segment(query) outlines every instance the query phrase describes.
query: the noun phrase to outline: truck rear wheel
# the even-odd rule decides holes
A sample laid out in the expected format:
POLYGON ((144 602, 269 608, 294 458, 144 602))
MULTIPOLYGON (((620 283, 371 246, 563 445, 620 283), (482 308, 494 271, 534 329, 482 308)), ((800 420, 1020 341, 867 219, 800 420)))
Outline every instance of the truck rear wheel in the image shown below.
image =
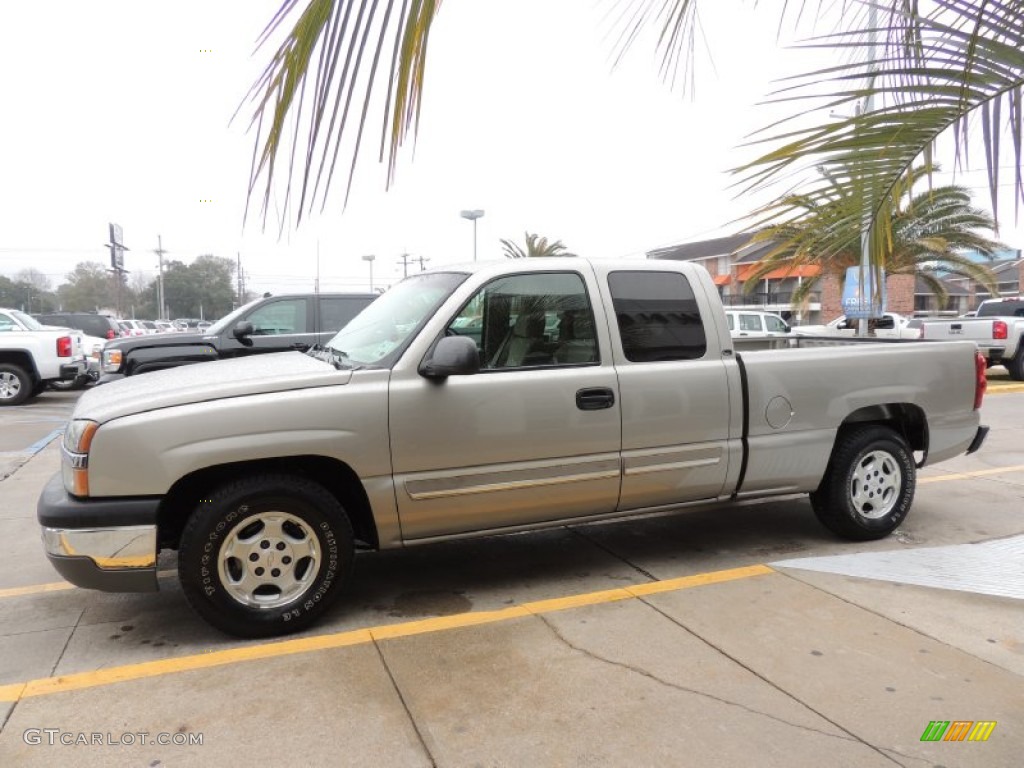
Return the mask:
POLYGON ((0 364, 0 406, 6 406, 19 405, 33 395, 33 381, 27 372, 21 367, 11 364, 0 364))
POLYGON ((888 427, 864 426, 841 432, 819 488, 809 496, 818 520, 830 530, 847 539, 864 541, 883 538, 891 533, 903 522, 913 501, 916 479, 916 469, 911 450, 902 436, 888 427))
POLYGON ((340 503, 324 487, 303 478, 286 475, 267 475, 228 483, 201 501, 187 523, 181 538, 178 571, 184 594, 194 610, 211 625, 229 634, 249 638, 273 636, 299 631, 313 624, 339 596, 352 568, 354 549, 352 527, 340 503))
POLYGON ((1018 343, 1018 351, 1014 358, 1003 362, 1011 378, 1017 381, 1024 381, 1024 351, 1021 347, 1024 343, 1024 337, 1018 343))

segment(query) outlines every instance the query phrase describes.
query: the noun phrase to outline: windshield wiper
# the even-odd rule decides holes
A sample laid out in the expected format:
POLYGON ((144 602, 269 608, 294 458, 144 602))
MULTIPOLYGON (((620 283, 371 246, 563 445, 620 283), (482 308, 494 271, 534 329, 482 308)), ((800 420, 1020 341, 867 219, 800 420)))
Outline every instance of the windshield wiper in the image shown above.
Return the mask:
POLYGON ((349 369, 353 367, 348 361, 349 357, 346 352, 328 346, 324 350, 330 358, 327 361, 332 363, 337 370, 345 369, 349 369))

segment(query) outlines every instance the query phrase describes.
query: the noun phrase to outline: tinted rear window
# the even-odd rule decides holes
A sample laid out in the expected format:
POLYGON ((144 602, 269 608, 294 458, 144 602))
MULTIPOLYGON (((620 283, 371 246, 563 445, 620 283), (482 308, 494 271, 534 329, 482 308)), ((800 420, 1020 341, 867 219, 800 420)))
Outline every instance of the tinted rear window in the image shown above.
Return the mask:
POLYGON ((703 357, 707 349, 705 332, 692 287, 682 274, 667 272, 622 272, 610 273, 608 281, 625 356, 631 362, 647 362, 695 359, 703 357))
POLYGON ((371 303, 372 297, 352 297, 348 298, 330 297, 321 297, 321 331, 335 334, 342 328, 363 309, 371 303))

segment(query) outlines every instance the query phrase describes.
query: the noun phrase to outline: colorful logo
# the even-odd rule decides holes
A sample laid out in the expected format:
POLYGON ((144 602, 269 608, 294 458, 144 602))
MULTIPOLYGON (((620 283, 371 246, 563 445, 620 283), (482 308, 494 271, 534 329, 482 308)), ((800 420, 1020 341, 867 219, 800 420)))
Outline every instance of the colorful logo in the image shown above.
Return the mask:
POLYGON ((997 721, 930 721, 919 740, 933 742, 940 741, 987 741, 997 724, 997 721))

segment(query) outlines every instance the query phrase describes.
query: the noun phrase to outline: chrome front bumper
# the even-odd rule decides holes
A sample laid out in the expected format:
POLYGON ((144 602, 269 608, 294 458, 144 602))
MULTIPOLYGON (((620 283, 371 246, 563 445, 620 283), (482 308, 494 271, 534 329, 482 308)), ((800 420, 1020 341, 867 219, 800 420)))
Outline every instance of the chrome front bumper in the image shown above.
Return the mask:
POLYGON ((81 499, 67 495, 58 473, 47 483, 36 507, 45 554, 53 566, 66 580, 80 587, 116 592, 157 591, 156 567, 158 546, 156 518, 159 500, 155 498, 81 499))
POLYGON ((44 550, 53 567, 68 581, 80 587, 117 592, 156 591, 156 526, 129 526, 119 528, 71 529, 44 527, 42 531, 44 550))

